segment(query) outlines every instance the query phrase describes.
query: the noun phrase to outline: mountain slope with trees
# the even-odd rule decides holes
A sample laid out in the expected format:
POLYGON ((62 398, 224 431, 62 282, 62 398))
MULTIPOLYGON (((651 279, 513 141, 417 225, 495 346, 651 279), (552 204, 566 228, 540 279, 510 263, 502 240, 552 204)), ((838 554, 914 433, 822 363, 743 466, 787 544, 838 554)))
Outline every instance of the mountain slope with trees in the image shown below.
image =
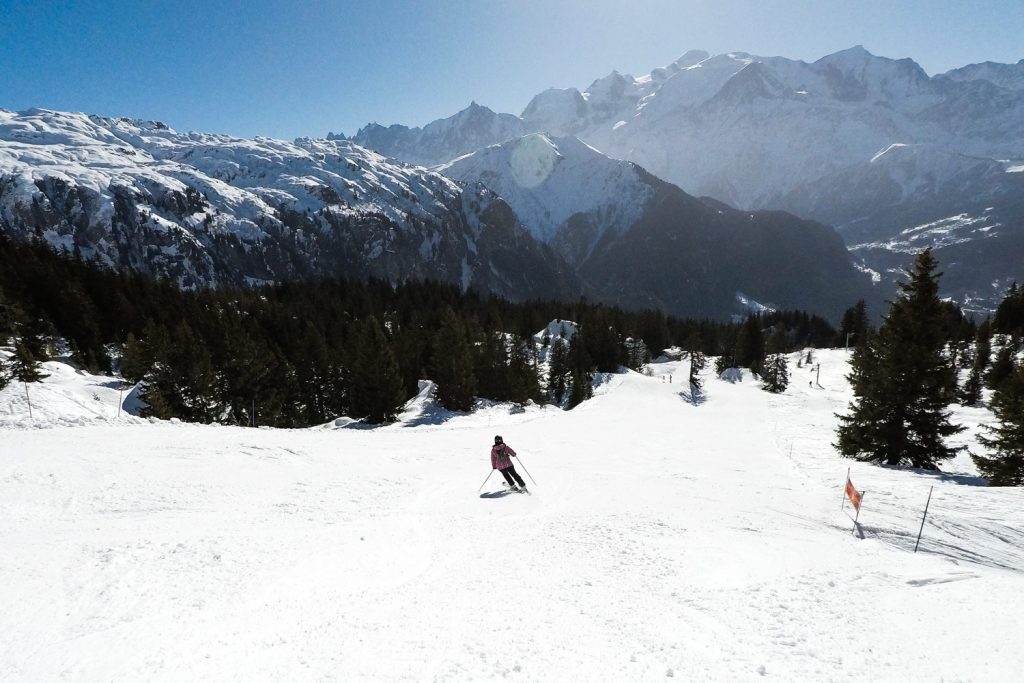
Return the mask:
POLYGON ((587 297, 628 308, 658 308, 677 315, 719 317, 723 311, 744 314, 742 297, 775 309, 804 309, 835 320, 854 300, 873 297, 869 279, 855 269, 841 239, 830 227, 781 212, 745 212, 710 199, 697 199, 630 162, 612 159, 577 139, 532 134, 481 150, 440 167, 441 172, 461 182, 478 182, 492 189, 507 202, 537 239, 549 244, 577 271, 587 297))
POLYGON ((573 298, 579 285, 561 260, 531 237, 505 203, 480 185, 461 186, 436 173, 385 160, 380 155, 343 140, 246 140, 223 135, 177 132, 160 123, 39 110, 16 113, 0 110, 0 232, 21 240, 35 237, 103 264, 171 278, 184 287, 253 284, 317 277, 380 278, 393 282, 430 278, 520 299, 534 297, 573 298))
MULTIPOLYGON (((376 422, 391 420, 405 401, 420 392, 420 380, 434 380, 441 405, 452 410, 470 410, 478 399, 521 403, 546 401, 572 408, 590 395, 593 372, 614 372, 627 363, 639 368, 651 355, 631 351, 693 344, 710 356, 733 344, 736 324, 674 317, 654 310, 632 312, 600 304, 538 300, 517 303, 445 283, 427 281, 398 284, 327 279, 260 287, 181 290, 174 282, 104 268, 41 242, 22 244, 0 237, 0 337, 27 351, 26 362, 45 360, 61 350, 81 367, 104 373, 118 366, 123 377, 138 383, 150 415, 240 425, 309 426, 344 415, 376 422), (552 320, 573 320, 571 339, 555 334, 534 338, 552 320)), ((787 348, 830 343, 836 333, 825 320, 799 312, 777 312, 749 319, 746 325, 768 330, 780 322, 787 332, 787 348)))

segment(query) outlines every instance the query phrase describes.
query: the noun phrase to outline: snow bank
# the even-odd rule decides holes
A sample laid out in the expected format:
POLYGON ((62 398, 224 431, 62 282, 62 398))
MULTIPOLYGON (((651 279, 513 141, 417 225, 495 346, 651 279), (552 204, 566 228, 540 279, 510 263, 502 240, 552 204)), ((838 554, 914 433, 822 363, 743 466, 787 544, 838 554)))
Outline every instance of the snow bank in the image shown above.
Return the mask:
MULTIPOLYGON (((136 424, 144 421, 136 417, 141 406, 134 386, 118 378, 90 374, 59 361, 50 361, 42 364, 43 371, 49 376, 40 382, 27 385, 14 381, 0 392, 0 429, 32 427, 77 426, 115 422, 127 424, 136 424)), ((9 352, 0 351, 0 357, 9 358, 9 352)))

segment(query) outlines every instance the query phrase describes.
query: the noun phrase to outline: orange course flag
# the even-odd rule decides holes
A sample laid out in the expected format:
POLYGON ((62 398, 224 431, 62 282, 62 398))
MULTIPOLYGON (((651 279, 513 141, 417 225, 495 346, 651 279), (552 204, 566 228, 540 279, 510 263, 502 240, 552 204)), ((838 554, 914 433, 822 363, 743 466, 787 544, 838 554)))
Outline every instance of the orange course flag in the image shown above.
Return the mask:
POLYGON ((846 484, 846 495, 855 509, 859 512, 859 508, 861 503, 862 494, 855 489, 850 479, 848 477, 846 484))

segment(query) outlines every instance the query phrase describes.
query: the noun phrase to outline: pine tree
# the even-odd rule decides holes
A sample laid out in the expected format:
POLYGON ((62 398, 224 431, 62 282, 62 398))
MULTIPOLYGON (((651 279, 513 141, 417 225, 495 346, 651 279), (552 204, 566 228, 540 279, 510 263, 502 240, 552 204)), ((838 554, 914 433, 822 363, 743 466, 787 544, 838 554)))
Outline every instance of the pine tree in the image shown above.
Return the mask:
POLYGON ((995 486, 1024 486, 1024 364, 1014 370, 993 395, 990 406, 998 421, 996 426, 986 426, 992 437, 979 436, 980 441, 994 451, 990 457, 974 455, 972 457, 980 473, 989 480, 989 484, 995 486))
POLYGON ((146 324, 140 344, 142 348, 139 364, 145 368, 141 377, 140 397, 144 403, 142 415, 166 419, 177 416, 171 404, 170 398, 175 390, 172 380, 172 368, 167 367, 165 363, 168 356, 165 350, 171 343, 166 329, 150 321, 146 324))
POLYGON ((962 405, 969 406, 976 406, 981 401, 982 395, 982 378, 981 373, 976 364, 970 371, 964 385, 959 392, 959 399, 962 405))
POLYGON ((597 371, 608 373, 615 372, 623 365, 627 364, 627 354, 623 340, 603 316, 587 327, 588 333, 586 339, 587 351, 597 371))
POLYGON ((20 334, 20 341, 37 361, 44 362, 50 359, 50 351, 53 344, 53 339, 55 332, 52 324, 42 317, 30 317, 21 325, 20 334))
POLYGON ((625 346, 627 353, 626 366, 635 371, 638 371, 651 361, 651 354, 647 345, 642 339, 627 338, 625 341, 625 346))
POLYGON ((593 363, 589 354, 582 327, 579 327, 570 341, 567 360, 570 374, 569 387, 569 396, 565 409, 571 409, 593 396, 593 363))
POLYGON ((176 394, 172 402, 182 419, 207 423, 211 422, 216 412, 216 376, 213 366, 213 362, 205 342, 195 334, 191 326, 182 321, 175 328, 170 345, 164 349, 166 365, 175 370, 171 373, 173 390, 176 394))
POLYGON ((696 333, 692 333, 688 338, 686 343, 687 351, 690 360, 689 383, 691 387, 691 393, 696 394, 701 390, 703 382, 699 375, 705 368, 707 364, 707 358, 700 348, 700 340, 696 333))
POLYGON ((528 350, 529 344, 528 340, 522 337, 518 337, 513 340, 508 356, 507 375, 507 384, 509 388, 509 400, 520 405, 525 405, 529 400, 540 400, 540 388, 538 377, 537 368, 528 350))
POLYGON ((437 385, 437 399, 442 406, 450 410, 468 411, 473 408, 476 392, 477 381, 473 371, 473 359, 465 327, 451 307, 446 307, 442 315, 440 328, 434 338, 432 357, 432 377, 437 385))
POLYGON ((144 343, 137 340, 134 334, 129 333, 122 349, 120 365, 120 370, 123 377, 132 382, 140 382, 151 366, 152 359, 148 357, 144 343))
POLYGON ((765 344, 764 337, 761 327, 761 320, 759 316, 750 314, 740 330, 736 345, 735 362, 737 367, 747 367, 754 373, 760 375, 763 369, 765 354, 765 344))
POLYGON ((651 356, 656 356, 661 354, 663 350, 670 346, 671 335, 665 315, 662 311, 645 311, 641 316, 640 326, 637 334, 644 342, 651 356))
POLYGON ((12 378, 11 370, 7 361, 4 356, 0 356, 0 390, 4 389, 10 382, 12 378))
POLYGON ((979 371, 983 371, 987 369, 991 362, 991 320, 987 318, 978 326, 975 337, 975 361, 974 365, 979 371))
POLYGON ((868 323, 865 300, 859 300, 856 304, 845 311, 842 317, 836 340, 838 347, 855 346, 865 339, 868 323))
POLYGON ((762 378, 762 388, 773 393, 783 393, 789 384, 788 360, 785 354, 787 343, 786 332, 783 323, 779 322, 775 326, 766 346, 767 356, 763 365, 762 378))
MULTIPOLYGON (((283 404, 282 395, 289 395, 294 402, 301 401, 298 388, 291 389, 296 382, 293 369, 282 356, 268 345, 268 340, 253 329, 251 333, 241 326, 231 328, 224 342, 226 349, 226 356, 220 364, 220 370, 217 374, 215 395, 228 421, 238 425, 251 425, 288 426, 289 420, 285 413, 292 413, 283 404)), ((323 361, 314 357, 309 360, 323 361)))
POLYGON ((142 400, 149 405, 142 413, 164 419, 175 417, 185 420, 210 423, 218 413, 216 397, 216 375, 213 365, 213 360, 204 341, 198 337, 189 324, 182 319, 170 334, 163 328, 155 326, 147 327, 145 345, 147 352, 153 354, 153 360, 143 379, 142 400))
POLYGON ((17 305, 5 297, 3 289, 0 287, 0 346, 6 345, 10 337, 16 333, 17 326, 23 315, 17 305))
POLYGON ((495 331, 485 334, 481 342, 477 344, 473 350, 473 371, 477 381, 477 392, 480 397, 496 401, 503 401, 510 400, 511 395, 509 365, 509 353, 505 333, 495 331))
POLYGON ((36 356, 31 347, 31 341, 27 343, 24 338, 18 338, 15 343, 13 356, 10 361, 10 372, 13 379, 27 384, 41 381, 50 375, 43 372, 40 360, 36 356))
POLYGON ((376 424, 394 421, 405 400, 399 369, 388 340, 375 316, 371 316, 362 323, 356 337, 353 359, 349 365, 349 405, 353 415, 363 417, 367 423, 376 424))
POLYGON ((990 366, 984 376, 984 382, 986 387, 993 390, 998 390, 1004 381, 1010 377, 1013 371, 1014 363, 1014 349, 1008 344, 1003 346, 996 355, 995 359, 990 366))
POLYGON ((975 341, 973 358, 971 356, 971 368, 964 385, 959 392, 959 399, 962 405, 975 406, 982 400, 983 377, 985 369, 989 366, 991 353, 990 339, 991 335, 990 321, 987 317, 977 328, 974 337, 975 341))
POLYGON ((772 393, 781 393, 785 391, 789 383, 788 361, 785 353, 775 353, 767 356, 765 361, 761 379, 763 389, 772 393))
POLYGON ((943 439, 964 429, 949 422, 948 391, 953 370, 944 355, 943 311, 938 296, 937 264, 928 249, 917 257, 909 282, 899 283, 900 291, 878 332, 856 348, 851 359, 850 381, 855 397, 848 414, 840 417, 836 447, 845 456, 892 466, 905 465, 936 470, 938 463, 953 457, 959 449, 946 446, 943 439))
POLYGON ((717 375, 721 375, 726 369, 737 367, 736 356, 736 344, 738 336, 738 329, 734 324, 722 330, 718 338, 718 345, 714 347, 718 354, 718 357, 715 362, 715 371, 717 375))
POLYGON ((993 330, 998 333, 1008 335, 1018 340, 1024 337, 1024 287, 1019 287, 1015 281, 1009 289, 1004 299, 997 308, 992 324, 993 330))
POLYGON ((335 378, 335 367, 323 336, 311 322, 307 320, 299 347, 298 363, 295 367, 298 389, 303 398, 301 408, 305 424, 318 424, 324 422, 332 412, 330 408, 332 398, 336 393, 335 378))
POLYGON ((561 405, 565 396, 567 388, 567 378, 570 372, 568 356, 568 345, 562 336, 552 340, 549 361, 549 369, 547 387, 550 400, 557 405, 561 405))

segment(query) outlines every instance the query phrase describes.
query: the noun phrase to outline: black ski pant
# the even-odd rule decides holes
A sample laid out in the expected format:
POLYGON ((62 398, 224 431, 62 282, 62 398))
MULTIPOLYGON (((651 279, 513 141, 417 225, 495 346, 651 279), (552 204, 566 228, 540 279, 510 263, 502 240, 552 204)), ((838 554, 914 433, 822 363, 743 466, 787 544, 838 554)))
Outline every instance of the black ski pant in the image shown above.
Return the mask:
POLYGON ((525 484, 522 478, 515 470, 514 465, 510 465, 509 467, 499 470, 510 487, 519 486, 525 488, 525 484))

